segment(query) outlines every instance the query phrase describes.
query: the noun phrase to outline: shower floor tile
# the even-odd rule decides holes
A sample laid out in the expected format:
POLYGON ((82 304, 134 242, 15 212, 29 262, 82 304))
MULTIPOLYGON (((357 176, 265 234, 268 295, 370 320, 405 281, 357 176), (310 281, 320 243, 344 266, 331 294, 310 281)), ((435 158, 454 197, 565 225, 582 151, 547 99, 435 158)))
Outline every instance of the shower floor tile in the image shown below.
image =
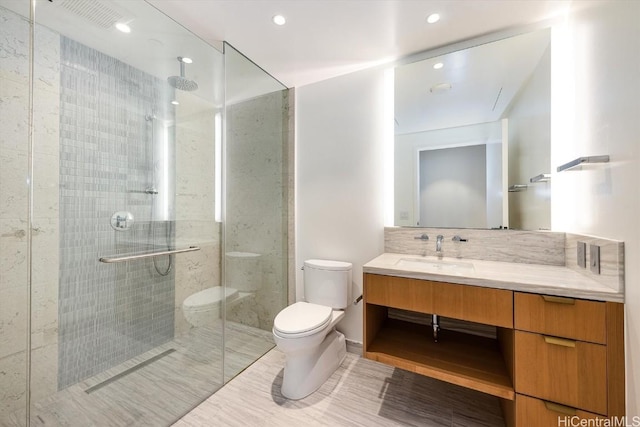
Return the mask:
POLYGON ((227 352, 224 358, 228 368, 223 375, 222 369, 223 350, 220 344, 222 331, 220 326, 209 328, 194 328, 184 335, 111 369, 59 392, 54 395, 33 404, 31 412, 31 425, 83 427, 94 426, 166 426, 172 423, 221 387, 223 376, 231 378, 274 346, 272 333, 228 321, 225 335, 227 352))
POLYGON ((498 398, 419 375, 366 359, 349 352, 341 366, 319 390, 306 398, 296 401, 286 399, 280 393, 285 356, 276 348, 269 352, 175 424, 174 427, 192 427, 215 426, 236 427, 283 426, 364 426, 368 427, 389 426, 504 427, 498 398))

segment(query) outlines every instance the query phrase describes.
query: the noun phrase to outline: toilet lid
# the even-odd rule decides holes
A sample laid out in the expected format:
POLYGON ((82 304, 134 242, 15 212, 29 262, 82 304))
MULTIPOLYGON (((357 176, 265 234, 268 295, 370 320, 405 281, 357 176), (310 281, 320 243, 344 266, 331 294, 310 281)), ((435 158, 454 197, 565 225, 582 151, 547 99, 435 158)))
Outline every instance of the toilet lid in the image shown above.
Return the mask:
MULTIPOLYGON (((183 305, 185 309, 196 310, 206 310, 219 303, 222 299, 221 297, 223 288, 219 286, 208 288, 191 295, 185 299, 183 305)), ((224 288, 226 300, 229 301, 238 297, 238 290, 233 288, 224 288)))
POLYGON ((320 270, 339 271, 348 271, 352 269, 352 264, 348 262, 314 259, 304 261, 304 266, 320 270))
POLYGON ((280 312, 274 320, 274 329, 283 334, 298 334, 324 327, 331 320, 332 310, 330 307, 304 302, 297 302, 292 305, 287 307, 280 312))

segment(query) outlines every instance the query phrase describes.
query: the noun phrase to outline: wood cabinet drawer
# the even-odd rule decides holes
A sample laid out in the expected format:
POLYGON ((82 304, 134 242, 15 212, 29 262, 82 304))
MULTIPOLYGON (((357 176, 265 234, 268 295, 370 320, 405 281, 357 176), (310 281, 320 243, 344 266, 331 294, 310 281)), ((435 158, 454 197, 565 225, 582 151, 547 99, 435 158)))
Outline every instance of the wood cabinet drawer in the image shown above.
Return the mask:
POLYGON ((543 295, 516 292, 514 296, 515 311, 514 316, 516 329, 549 335, 597 343, 606 344, 606 307, 604 302, 589 301, 577 299, 555 297, 543 295))
POLYGON ((515 387, 517 392, 591 412, 607 415, 607 389, 606 346, 595 344, 552 337, 527 332, 515 331, 515 387))
POLYGON ((447 317, 468 321, 509 328, 513 328, 513 291, 447 283, 370 274, 365 274, 365 299, 367 303, 431 314, 436 314, 447 317))
POLYGON ((544 427, 564 425, 573 425, 569 421, 572 417, 576 417, 580 420, 601 419, 605 419, 605 417, 599 415, 574 408, 518 394, 516 397, 516 427, 544 427))
POLYGON ((432 289, 431 282, 427 282, 419 280, 387 276, 369 274, 365 274, 364 279, 365 282, 364 297, 367 303, 425 313, 433 313, 432 289))

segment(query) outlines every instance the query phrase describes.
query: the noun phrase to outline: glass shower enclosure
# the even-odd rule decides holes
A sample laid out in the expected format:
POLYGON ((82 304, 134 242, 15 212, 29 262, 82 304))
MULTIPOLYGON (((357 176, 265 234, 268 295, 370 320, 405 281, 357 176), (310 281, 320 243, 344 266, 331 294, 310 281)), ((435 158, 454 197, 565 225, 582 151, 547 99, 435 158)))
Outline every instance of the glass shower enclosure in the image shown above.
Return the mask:
POLYGON ((58 1, 0 0, 0 345, 0 425, 170 425, 274 346, 270 330, 274 316, 287 304, 291 184, 289 96, 287 89, 228 44, 212 47, 143 1, 62 0, 58 1))

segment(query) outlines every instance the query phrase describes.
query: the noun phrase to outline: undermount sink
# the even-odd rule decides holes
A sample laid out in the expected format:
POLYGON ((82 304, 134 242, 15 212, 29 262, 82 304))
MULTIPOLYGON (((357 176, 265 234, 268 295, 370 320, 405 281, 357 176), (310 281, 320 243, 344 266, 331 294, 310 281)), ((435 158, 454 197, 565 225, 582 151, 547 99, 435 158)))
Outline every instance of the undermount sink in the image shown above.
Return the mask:
POLYGON ((474 264, 467 262, 455 262, 440 260, 412 258, 401 258, 395 263, 398 267, 415 269, 444 271, 453 273, 458 272, 460 273, 472 271, 474 270, 474 264))

